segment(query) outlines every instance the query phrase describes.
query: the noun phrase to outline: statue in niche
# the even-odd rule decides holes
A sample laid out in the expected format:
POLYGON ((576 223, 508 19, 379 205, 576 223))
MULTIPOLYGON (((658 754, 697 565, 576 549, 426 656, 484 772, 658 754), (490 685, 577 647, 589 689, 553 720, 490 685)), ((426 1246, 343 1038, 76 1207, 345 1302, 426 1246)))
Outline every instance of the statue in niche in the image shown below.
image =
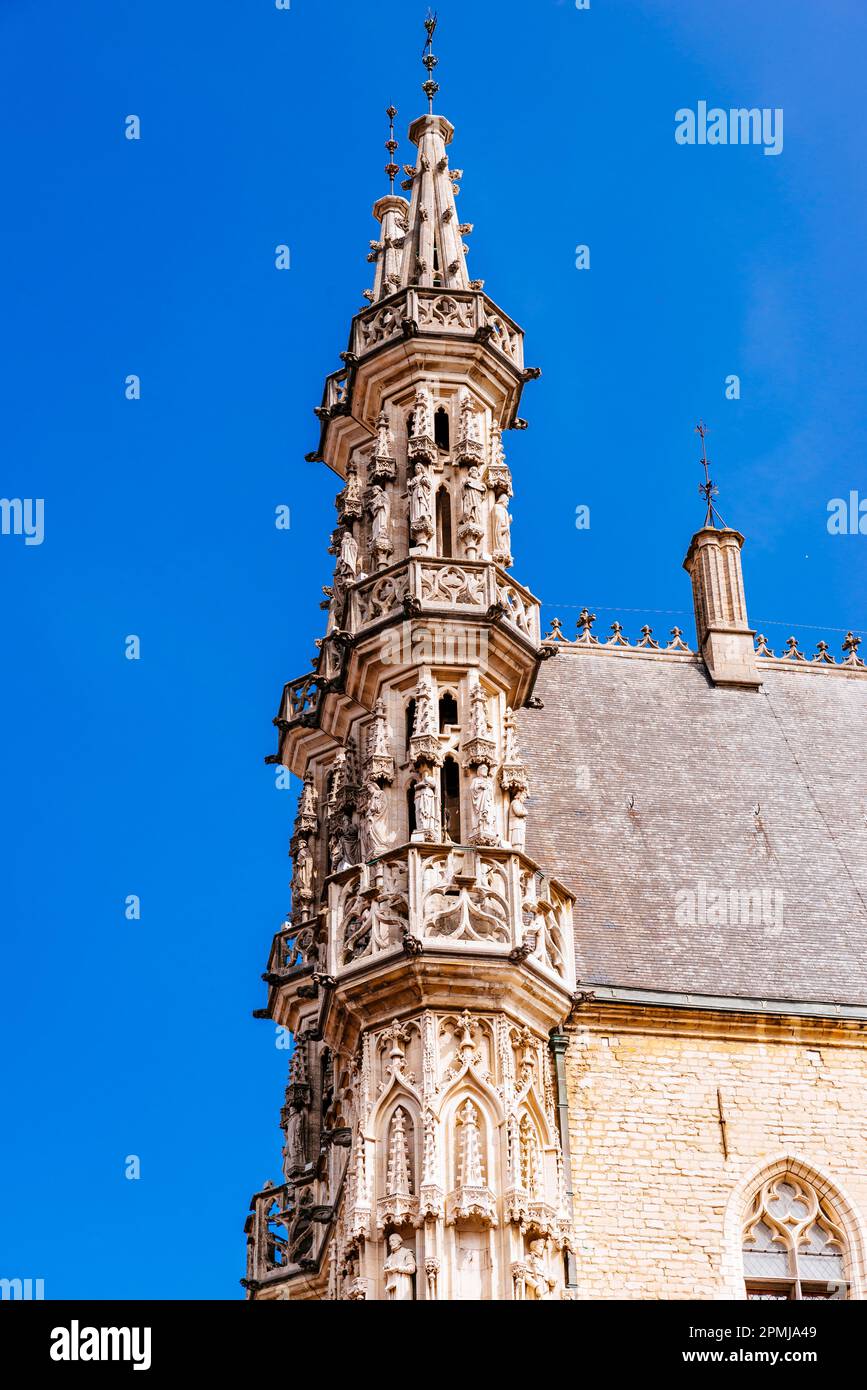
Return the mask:
POLYGON ((388 496, 383 487, 377 484, 372 488, 368 505, 371 518, 371 544, 375 547, 377 543, 389 540, 390 504, 388 496))
POLYGON ((341 534, 340 545, 340 560, 349 576, 355 578, 358 572, 358 560, 359 556, 358 545, 350 530, 344 529, 341 534))
POLYGON ((343 811, 338 832, 340 840, 340 850, 342 861, 341 868, 358 863, 359 831, 348 811, 343 811))
POLYGON ((509 810, 509 841, 513 849, 521 851, 525 850, 528 809, 526 805, 524 791, 519 788, 515 793, 512 798, 509 810))
POLYGON ((529 1298, 537 1300, 554 1300, 558 1297, 556 1279, 552 1278, 547 1266, 547 1246, 545 1241, 541 1239, 531 1240, 526 1263, 525 1286, 529 1298))
POLYGON ((416 1260, 411 1250, 404 1246, 402 1237, 394 1232, 388 1239, 389 1253, 383 1266, 385 1276, 385 1291, 387 1300, 402 1301, 410 1301, 414 1299, 413 1279, 417 1269, 416 1260))
POLYGON ((293 894, 300 902, 309 900, 313 894, 314 861, 307 839, 302 839, 297 842, 294 861, 293 894))
POLYGON ((286 1119, 286 1142, 282 1151, 284 1180, 288 1181, 293 1170, 303 1166, 305 1161, 305 1115, 303 1109, 296 1107, 290 1110, 286 1119))
POLYGON ((328 849, 330 872, 337 873, 346 866, 343 857, 343 841, 339 826, 334 826, 329 835, 328 849))
POLYGON ((430 766, 423 766, 414 787, 414 797, 417 829, 422 833, 426 841, 433 842, 439 840, 439 820, 437 802, 437 780, 430 766))
POLYGON ((479 767, 476 775, 470 785, 470 795, 472 814, 472 828, 471 841, 476 844, 489 845, 497 843, 497 835, 495 815, 493 781, 489 773, 488 765, 483 763, 479 767))
POLYGON ((479 466, 474 464, 469 467, 467 476, 462 485, 462 524, 477 527, 481 526, 481 508, 487 489, 482 479, 479 466))
POLYGON ((414 472, 407 485, 410 509, 410 529, 413 537, 430 537, 434 532, 432 500, 433 494, 433 483, 428 466, 421 462, 417 462, 414 472))
POLYGON ((497 497, 492 509, 493 539, 493 547, 495 558, 507 566, 511 561, 510 538, 510 527, 512 519, 508 511, 505 495, 501 493, 497 497))
POLYGON ((347 584, 353 578, 353 574, 347 570, 342 561, 338 560, 335 570, 332 585, 324 588, 324 592, 330 599, 327 632, 328 636, 335 630, 340 630, 344 624, 347 595, 347 584))
POLYGON ((367 861, 385 852, 389 845, 388 825, 388 803, 387 798, 381 787, 369 777, 365 782, 363 790, 363 807, 360 831, 360 840, 362 859, 367 861))

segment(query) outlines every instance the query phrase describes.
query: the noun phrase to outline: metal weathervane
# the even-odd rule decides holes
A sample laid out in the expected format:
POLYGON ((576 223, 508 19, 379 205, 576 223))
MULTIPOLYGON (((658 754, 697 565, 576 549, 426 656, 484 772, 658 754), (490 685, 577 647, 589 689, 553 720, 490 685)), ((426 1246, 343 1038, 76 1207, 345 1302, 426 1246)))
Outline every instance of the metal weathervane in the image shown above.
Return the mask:
POLYGON ((433 52, 433 38, 437 23, 437 14, 429 10, 424 25, 427 37, 423 50, 422 60, 428 75, 422 86, 428 98, 429 104, 429 113, 433 112, 433 98, 439 90, 439 85, 433 78, 433 71, 439 61, 433 52))
POLYGON ((705 498, 707 509, 704 525, 715 528, 717 523, 716 518, 724 529, 725 523, 715 506, 713 500, 719 493, 718 487, 712 482, 709 472, 710 466, 706 451, 706 436, 709 431, 701 419, 696 426, 696 433, 700 436, 702 448, 700 463, 704 470, 705 480, 699 486, 699 494, 705 498))

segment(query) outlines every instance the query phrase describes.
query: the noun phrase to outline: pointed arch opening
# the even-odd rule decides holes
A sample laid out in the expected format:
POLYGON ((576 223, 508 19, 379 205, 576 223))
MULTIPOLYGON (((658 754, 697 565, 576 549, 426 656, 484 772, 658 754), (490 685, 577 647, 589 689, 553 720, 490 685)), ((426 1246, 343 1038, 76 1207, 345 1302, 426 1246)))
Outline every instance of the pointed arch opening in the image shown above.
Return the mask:
POLYGON ((439 732, 444 732, 448 726, 458 726, 458 708, 455 696, 451 691, 444 691, 441 695, 439 701, 439 732))
POLYGON ((848 1204, 816 1173, 797 1161, 783 1160, 760 1173, 747 1190, 746 1211, 742 1218, 740 1236, 743 1286, 747 1300, 788 1301, 844 1300, 851 1298, 857 1281, 859 1260, 847 1228, 848 1204))
POLYGON ((436 515, 437 551, 440 556, 451 558, 453 554, 452 523, 452 510, 451 497, 448 487, 444 484, 439 487, 436 496, 436 515))
POLYGON ((460 772, 457 761, 453 757, 449 756, 444 759, 440 774, 441 790, 441 800, 444 838, 461 844, 460 772))
POLYGON ((436 410, 434 417, 434 439, 438 448, 447 452, 450 447, 450 428, 449 415, 446 407, 441 405, 436 410))

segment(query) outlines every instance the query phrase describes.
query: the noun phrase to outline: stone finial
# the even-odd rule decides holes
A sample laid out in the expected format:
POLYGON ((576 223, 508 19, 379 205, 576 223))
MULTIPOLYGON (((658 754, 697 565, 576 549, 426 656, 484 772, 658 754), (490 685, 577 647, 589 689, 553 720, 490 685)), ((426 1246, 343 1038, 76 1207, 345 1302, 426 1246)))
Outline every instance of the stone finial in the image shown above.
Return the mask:
POLYGON ((748 623, 741 564, 741 549, 745 538, 734 529, 705 525, 693 537, 683 565, 692 581, 698 647, 714 685, 757 689, 762 684, 755 658, 754 633, 748 623))

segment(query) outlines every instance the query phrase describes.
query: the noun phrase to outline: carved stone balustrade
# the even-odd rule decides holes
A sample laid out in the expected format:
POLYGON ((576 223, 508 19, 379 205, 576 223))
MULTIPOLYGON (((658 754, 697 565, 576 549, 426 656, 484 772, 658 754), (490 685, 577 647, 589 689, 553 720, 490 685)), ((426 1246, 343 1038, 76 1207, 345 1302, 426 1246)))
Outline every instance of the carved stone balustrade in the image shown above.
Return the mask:
POLYGON ((510 625, 535 647, 540 641, 539 604, 533 595, 498 566, 491 562, 432 557, 419 557, 402 561, 354 586, 351 592, 350 625, 355 633, 401 614, 416 616, 456 617, 470 615, 481 618, 492 616, 510 625))
POLYGON ((315 718, 321 694, 321 679, 315 675, 309 674, 286 683, 281 698, 279 713, 275 722, 279 724, 289 724, 315 718))
POLYGON ((353 867, 331 877, 329 889, 328 972, 339 981, 346 972, 356 971, 373 956, 449 952, 480 952, 528 962, 559 983, 571 977, 572 928, 570 900, 564 889, 542 875, 533 861, 507 848, 415 844, 391 851, 370 865, 353 867))
MULTIPOLYGON (((391 341, 410 336, 451 334, 482 339, 497 350, 519 371, 523 371, 523 341, 520 329, 489 297, 480 291, 410 288, 401 290, 358 315, 353 325, 352 352, 358 359, 391 341)), ((334 386, 334 400, 339 401, 338 388, 334 386)), ((331 403, 327 397, 323 405, 331 403)))
POLYGON ((323 1227, 314 1222, 314 1196, 311 1189, 284 1184, 278 1187, 267 1186, 253 1196, 245 1227, 247 1239, 247 1262, 245 1286, 256 1292, 271 1283, 278 1287, 288 1274, 316 1266, 323 1227))

